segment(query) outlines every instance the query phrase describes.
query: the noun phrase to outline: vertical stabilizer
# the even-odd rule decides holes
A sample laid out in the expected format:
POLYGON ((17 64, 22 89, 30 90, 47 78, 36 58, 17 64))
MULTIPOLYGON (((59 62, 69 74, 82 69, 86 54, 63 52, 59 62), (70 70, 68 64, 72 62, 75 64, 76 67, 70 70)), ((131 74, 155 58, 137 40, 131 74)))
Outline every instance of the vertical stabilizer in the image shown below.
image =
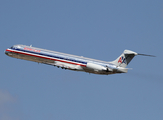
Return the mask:
POLYGON ((117 65, 115 66, 126 67, 134 57, 135 55, 139 55, 137 53, 129 50, 124 50, 124 52, 115 60, 110 63, 117 65))

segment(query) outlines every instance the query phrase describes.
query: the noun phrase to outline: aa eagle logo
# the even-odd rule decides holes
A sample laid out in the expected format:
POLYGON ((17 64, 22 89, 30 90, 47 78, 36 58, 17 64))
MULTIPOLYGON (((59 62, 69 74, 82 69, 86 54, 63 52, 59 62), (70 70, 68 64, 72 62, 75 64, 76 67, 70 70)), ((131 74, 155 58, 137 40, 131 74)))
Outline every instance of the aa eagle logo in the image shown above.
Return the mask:
POLYGON ((119 58, 118 63, 120 62, 121 64, 124 63, 126 64, 126 60, 123 56, 119 58))

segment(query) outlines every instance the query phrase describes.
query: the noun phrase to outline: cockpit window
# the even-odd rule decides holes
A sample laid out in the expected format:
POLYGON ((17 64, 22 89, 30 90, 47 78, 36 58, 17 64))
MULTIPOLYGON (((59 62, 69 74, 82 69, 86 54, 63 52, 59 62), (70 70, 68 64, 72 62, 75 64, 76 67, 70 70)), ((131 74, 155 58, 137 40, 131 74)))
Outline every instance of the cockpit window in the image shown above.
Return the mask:
POLYGON ((10 48, 10 49, 14 49, 16 47, 13 46, 11 47, 10 48))

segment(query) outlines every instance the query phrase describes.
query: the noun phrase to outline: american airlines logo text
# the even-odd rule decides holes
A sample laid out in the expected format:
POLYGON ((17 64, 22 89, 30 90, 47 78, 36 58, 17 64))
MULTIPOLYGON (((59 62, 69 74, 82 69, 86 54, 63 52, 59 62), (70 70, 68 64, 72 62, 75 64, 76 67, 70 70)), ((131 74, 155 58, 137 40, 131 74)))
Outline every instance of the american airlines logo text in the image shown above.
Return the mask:
POLYGON ((125 63, 126 65, 126 61, 124 57, 123 56, 119 58, 118 63, 120 62, 121 63, 125 63))
POLYGON ((27 50, 35 52, 40 52, 42 51, 30 48, 25 47, 24 49, 27 50))

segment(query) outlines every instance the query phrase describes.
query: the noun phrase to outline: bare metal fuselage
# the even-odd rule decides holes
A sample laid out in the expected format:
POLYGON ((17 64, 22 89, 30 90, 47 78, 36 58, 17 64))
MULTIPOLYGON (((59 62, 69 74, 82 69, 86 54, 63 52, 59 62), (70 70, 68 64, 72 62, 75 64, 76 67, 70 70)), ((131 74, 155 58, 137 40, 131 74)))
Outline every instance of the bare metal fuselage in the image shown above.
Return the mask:
POLYGON ((47 50, 29 46, 23 45, 15 45, 10 48, 6 49, 5 54, 11 57, 22 59, 35 62, 42 63, 55 66, 60 67, 63 69, 67 69, 71 70, 80 71, 97 74, 101 74, 105 75, 119 73, 123 73, 127 72, 127 69, 124 68, 116 65, 110 62, 107 62, 99 60, 92 59, 81 56, 72 55, 54 51, 47 50))

